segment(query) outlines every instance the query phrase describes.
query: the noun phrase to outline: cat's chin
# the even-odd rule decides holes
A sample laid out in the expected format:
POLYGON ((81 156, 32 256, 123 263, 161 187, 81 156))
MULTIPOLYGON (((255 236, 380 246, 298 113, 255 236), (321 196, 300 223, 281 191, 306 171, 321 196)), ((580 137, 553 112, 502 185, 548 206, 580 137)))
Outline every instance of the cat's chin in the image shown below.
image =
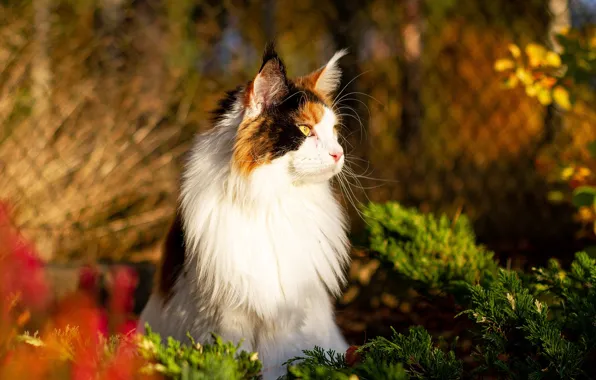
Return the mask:
POLYGON ((328 182, 340 172, 341 172, 341 168, 335 169, 327 171, 320 173, 312 174, 301 176, 294 181, 294 184, 299 186, 301 185, 316 184, 328 182))

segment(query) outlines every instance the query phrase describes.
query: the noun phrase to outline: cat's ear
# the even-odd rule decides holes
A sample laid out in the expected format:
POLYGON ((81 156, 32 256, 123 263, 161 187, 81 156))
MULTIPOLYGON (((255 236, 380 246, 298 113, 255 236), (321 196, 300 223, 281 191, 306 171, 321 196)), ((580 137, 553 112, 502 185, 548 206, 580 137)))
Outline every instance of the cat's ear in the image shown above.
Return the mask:
POLYGON ((276 53, 273 43, 268 43, 263 54, 262 64, 259 72, 253 80, 250 95, 250 104, 251 108, 260 110, 264 108, 277 103, 283 99, 288 94, 288 84, 285 67, 283 63, 276 53))
POLYGON ((331 98, 336 91, 341 81, 341 70, 337 61, 348 53, 347 49, 343 49, 336 52, 333 56, 327 63, 327 64, 303 78, 314 90, 326 97, 331 98))

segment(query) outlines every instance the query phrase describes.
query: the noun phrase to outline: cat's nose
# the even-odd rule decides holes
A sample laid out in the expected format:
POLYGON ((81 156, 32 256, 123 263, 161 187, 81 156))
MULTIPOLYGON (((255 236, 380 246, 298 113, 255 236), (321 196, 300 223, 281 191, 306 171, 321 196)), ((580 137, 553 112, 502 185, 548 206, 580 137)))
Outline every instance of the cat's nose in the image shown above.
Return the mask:
POLYGON ((340 160, 343 155, 343 151, 341 150, 337 150, 329 153, 332 158, 333 158, 336 163, 340 160))

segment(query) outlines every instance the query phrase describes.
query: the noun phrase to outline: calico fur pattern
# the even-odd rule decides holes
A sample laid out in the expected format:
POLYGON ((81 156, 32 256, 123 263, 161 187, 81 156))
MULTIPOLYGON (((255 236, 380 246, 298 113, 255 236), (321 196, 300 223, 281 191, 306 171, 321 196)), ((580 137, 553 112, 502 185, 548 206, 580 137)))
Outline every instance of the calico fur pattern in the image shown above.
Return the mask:
POLYGON ((222 100, 213 117, 214 128, 196 138, 183 173, 178 213, 167 238, 156 288, 141 315, 139 328, 142 332, 145 321, 162 336, 185 340, 188 331, 199 342, 209 342, 211 331, 220 335, 226 340, 243 341, 243 349, 257 351, 263 363, 263 379, 274 379, 284 374, 283 362, 315 346, 345 352, 348 346, 334 320, 332 297, 340 295, 349 261, 349 246, 346 216, 330 185, 330 179, 341 170, 344 161, 335 128, 338 121, 330 103, 339 83, 340 72, 336 62, 346 51, 340 51, 324 66, 309 75, 293 80, 287 78, 284 65, 270 45, 264 53, 261 69, 253 80, 229 93, 222 100), (296 125, 308 125, 314 135, 306 136, 296 125))

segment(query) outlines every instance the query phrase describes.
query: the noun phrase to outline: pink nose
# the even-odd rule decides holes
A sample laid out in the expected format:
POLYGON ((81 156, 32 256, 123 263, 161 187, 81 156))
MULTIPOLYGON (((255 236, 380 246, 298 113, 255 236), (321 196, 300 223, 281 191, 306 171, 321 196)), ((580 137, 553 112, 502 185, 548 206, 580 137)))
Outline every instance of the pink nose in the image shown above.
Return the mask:
POLYGON ((333 156, 333 158, 336 163, 340 160, 343 155, 343 152, 341 151, 334 151, 329 153, 332 158, 333 156))

